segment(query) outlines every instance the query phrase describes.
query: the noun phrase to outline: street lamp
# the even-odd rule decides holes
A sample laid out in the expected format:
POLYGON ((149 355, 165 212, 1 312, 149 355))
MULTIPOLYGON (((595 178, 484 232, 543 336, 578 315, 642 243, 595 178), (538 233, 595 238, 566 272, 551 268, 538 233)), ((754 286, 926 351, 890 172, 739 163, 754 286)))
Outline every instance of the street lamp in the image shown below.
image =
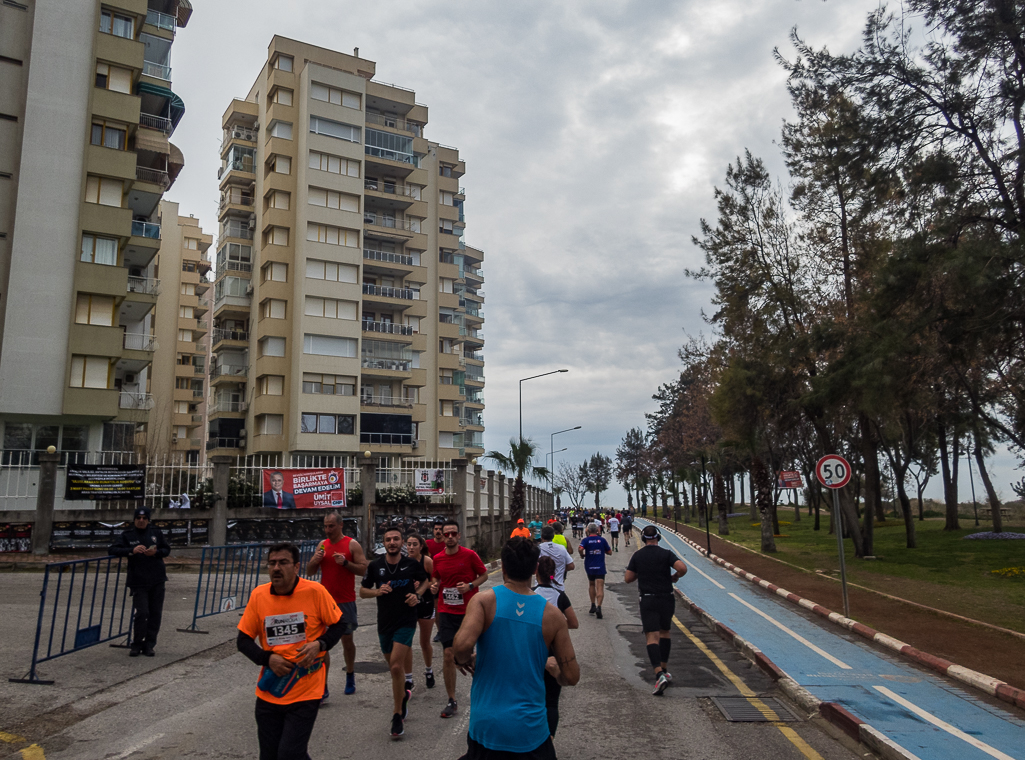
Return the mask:
POLYGON ((534 379, 557 373, 565 373, 569 371, 568 369, 559 369, 556 370, 525 378, 519 380, 519 441, 523 442, 522 417, 522 383, 528 380, 534 379))
MULTIPOLYGON (((555 461, 554 454, 559 452, 554 452, 554 436, 563 433, 581 429, 579 425, 572 428, 556 431, 550 435, 551 465, 551 470, 549 471, 550 481, 550 485, 552 496, 552 511, 554 512, 555 503, 554 486, 554 481, 555 461)), ((567 450, 564 448, 559 451, 567 450)))

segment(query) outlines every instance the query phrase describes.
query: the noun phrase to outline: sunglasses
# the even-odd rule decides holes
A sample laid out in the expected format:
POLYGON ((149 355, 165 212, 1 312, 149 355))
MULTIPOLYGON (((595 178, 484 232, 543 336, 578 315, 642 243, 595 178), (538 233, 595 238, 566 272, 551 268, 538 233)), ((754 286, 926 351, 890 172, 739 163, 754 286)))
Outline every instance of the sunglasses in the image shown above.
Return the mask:
POLYGON ((459 535, 459 531, 447 531, 442 533, 446 537, 455 537, 459 535))

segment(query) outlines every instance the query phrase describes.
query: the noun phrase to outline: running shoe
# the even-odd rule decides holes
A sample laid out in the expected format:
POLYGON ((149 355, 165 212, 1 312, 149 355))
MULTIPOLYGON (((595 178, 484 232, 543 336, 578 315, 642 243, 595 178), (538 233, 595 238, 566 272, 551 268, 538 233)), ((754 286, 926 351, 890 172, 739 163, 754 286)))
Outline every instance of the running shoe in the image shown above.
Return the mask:
POLYGON ((655 689, 653 690, 652 694, 656 696, 662 696, 669 684, 669 681, 664 672, 657 677, 655 689))
POLYGON ((410 698, 412 693, 411 689, 407 688, 405 691, 404 696, 402 703, 402 710, 401 715, 402 721, 406 719, 408 715, 408 702, 410 698))
POLYGON ((456 701, 453 699, 449 699, 447 704, 441 715, 442 718, 451 718, 456 714, 458 709, 456 701))
POLYGON ((435 685, 435 679, 434 675, 432 671, 426 671, 425 676, 426 688, 433 689, 435 685))
POLYGON ((410 679, 405 681, 405 688, 411 693, 414 691, 415 687, 414 681, 410 679))
POLYGON ((344 694, 349 695, 353 695, 356 689, 355 683, 354 673, 346 673, 346 685, 344 690, 344 694))
POLYGON ((393 715, 390 736, 393 740, 401 738, 404 734, 404 729, 402 716, 397 713, 393 715))
POLYGON ((595 614, 597 619, 603 619, 603 617, 602 610, 600 606, 597 606, 595 614))
POLYGON ((673 681, 673 677, 671 673, 667 670, 663 670, 662 672, 665 677, 667 681, 671 683, 673 681))
POLYGON ((328 701, 329 695, 329 690, 326 684, 325 686, 324 693, 320 701, 321 705, 328 701))
POLYGON ((595 614, 597 609, 595 603, 592 603, 589 612, 589 614, 595 614))

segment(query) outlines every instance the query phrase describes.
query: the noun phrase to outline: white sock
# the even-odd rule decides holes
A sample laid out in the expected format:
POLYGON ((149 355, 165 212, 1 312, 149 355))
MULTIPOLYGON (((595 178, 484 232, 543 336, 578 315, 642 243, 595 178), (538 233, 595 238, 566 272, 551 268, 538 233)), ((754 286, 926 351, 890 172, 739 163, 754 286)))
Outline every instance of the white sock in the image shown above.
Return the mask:
POLYGON ((408 684, 409 683, 413 681, 413 674, 411 673, 406 673, 405 676, 405 680, 408 684))
POLYGON ((432 667, 426 667, 425 669, 425 673, 428 674, 433 674, 433 670, 432 667))

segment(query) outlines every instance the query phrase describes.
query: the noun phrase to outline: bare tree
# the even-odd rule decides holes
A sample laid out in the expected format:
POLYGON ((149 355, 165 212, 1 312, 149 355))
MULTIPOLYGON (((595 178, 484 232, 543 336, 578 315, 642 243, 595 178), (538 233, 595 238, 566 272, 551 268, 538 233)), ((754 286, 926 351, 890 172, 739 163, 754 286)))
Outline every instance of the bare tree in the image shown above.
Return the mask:
POLYGON ((560 462, 558 466, 555 481, 555 486, 562 489, 563 493, 568 497, 573 507, 578 509, 582 506, 583 500, 588 491, 587 483, 580 470, 579 465, 573 465, 567 462, 560 462))

